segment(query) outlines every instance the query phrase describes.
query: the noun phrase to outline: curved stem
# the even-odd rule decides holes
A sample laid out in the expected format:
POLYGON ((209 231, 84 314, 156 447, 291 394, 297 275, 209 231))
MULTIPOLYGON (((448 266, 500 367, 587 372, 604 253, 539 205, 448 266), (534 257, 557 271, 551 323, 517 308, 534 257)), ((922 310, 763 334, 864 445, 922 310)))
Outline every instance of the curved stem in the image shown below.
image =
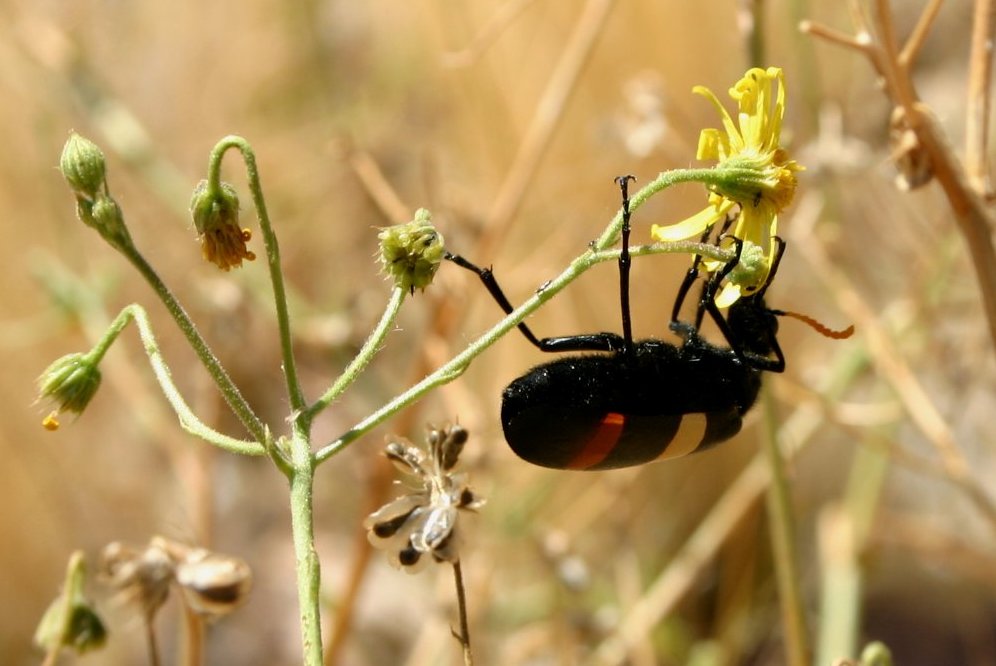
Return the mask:
POLYGON ((200 438, 217 447, 239 454, 256 456, 265 454, 264 446, 258 442, 237 439, 223 434, 211 428, 200 420, 185 401, 172 379, 170 371, 161 353, 146 312, 140 305, 132 304, 123 309, 110 325, 103 337, 99 340, 90 353, 98 362, 129 322, 134 321, 154 374, 165 396, 179 419, 181 427, 189 433, 200 438))
POLYGON ((380 320, 365 342, 362 348, 327 391, 313 404, 304 410, 303 417, 309 421, 316 415, 326 408, 346 390, 355 380, 380 348, 396 319, 407 292, 404 288, 396 286, 393 290, 390 299, 380 320))
MULTIPOLYGON (((721 183, 725 180, 718 176, 718 170, 711 168, 679 169, 662 172, 652 181, 631 196, 629 206, 631 213, 635 212, 653 196, 663 190, 675 184, 691 182, 698 182, 708 185, 714 183, 721 183)), ((600 237, 592 243, 592 250, 596 252, 602 251, 616 242, 620 233, 622 224, 622 212, 620 209, 600 237)), ((690 250, 670 250, 676 252, 686 252, 690 250)), ((697 244, 703 248, 703 244, 697 244)))
POLYGON ((155 271, 133 245, 118 248, 143 276, 163 303, 220 390, 226 402, 256 441, 262 443, 269 442, 268 430, 251 408, 209 347, 182 306, 155 271))
POLYGON ((248 183, 257 214, 266 251, 267 261, 274 297, 282 356, 282 362, 289 399, 293 410, 297 412, 305 409, 306 403, 298 378, 295 359, 293 353, 286 293, 280 262, 279 248, 277 238, 273 231, 263 194, 254 152, 248 142, 242 137, 231 135, 220 140, 211 152, 208 171, 208 192, 220 192, 220 174, 221 162, 225 152, 231 148, 236 148, 241 152, 246 167, 248 183))

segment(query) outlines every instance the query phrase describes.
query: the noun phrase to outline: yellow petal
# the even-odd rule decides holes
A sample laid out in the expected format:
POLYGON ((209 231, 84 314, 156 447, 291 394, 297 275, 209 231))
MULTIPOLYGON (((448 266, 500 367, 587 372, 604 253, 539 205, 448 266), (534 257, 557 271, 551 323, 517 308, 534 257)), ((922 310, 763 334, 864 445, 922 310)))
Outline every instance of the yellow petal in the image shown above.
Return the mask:
POLYGON ((655 240, 663 242, 683 240, 699 235, 709 226, 724 218, 727 212, 734 207, 735 202, 723 199, 718 205, 711 205, 688 218, 680 222, 667 226, 652 225, 651 235, 655 240))
POLYGON ((741 286, 730 283, 726 283, 722 288, 719 294, 717 294, 714 300, 716 304, 720 308, 727 308, 739 299, 741 295, 741 286))
POLYGON ((725 135, 715 128, 703 129, 700 133, 696 157, 699 160, 713 160, 720 161, 726 159, 730 152, 729 140, 725 135))
POLYGON ((778 87, 774 109, 770 114, 769 137, 769 143, 765 148, 772 151, 779 149, 781 127, 785 109, 785 99, 786 95, 785 86, 784 75, 781 69, 776 67, 772 67, 767 70, 769 77, 777 79, 778 87))
POLYGON ((743 140, 740 133, 726 109, 720 102, 712 91, 703 86, 694 86, 693 93, 699 94, 709 99, 716 108, 720 114, 724 128, 727 134, 730 145, 733 152, 738 152, 743 149, 743 140))
POLYGON ((734 228, 733 235, 741 240, 761 246, 767 245, 769 240, 769 228, 775 218, 771 213, 768 206, 757 206, 745 205, 734 228))

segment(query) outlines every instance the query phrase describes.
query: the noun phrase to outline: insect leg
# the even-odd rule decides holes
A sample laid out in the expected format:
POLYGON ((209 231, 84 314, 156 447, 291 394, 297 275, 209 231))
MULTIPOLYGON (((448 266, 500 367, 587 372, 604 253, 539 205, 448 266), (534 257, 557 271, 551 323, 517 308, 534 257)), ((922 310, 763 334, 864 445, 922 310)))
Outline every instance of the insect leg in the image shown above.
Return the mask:
POLYGON ((774 311, 766 307, 763 298, 777 271, 785 249, 785 243, 781 238, 775 237, 777 246, 772 264, 765 282, 758 291, 748 296, 744 296, 732 306, 725 319, 714 302, 714 292, 723 278, 736 265, 743 242, 737 239, 737 257, 729 262, 711 288, 712 294, 703 297, 700 307, 708 311, 733 351, 748 364, 755 369, 776 372, 784 372, 785 362, 783 353, 777 340, 777 324, 774 311), (764 340, 755 342, 741 340, 734 334, 733 329, 741 330, 745 328, 743 324, 730 324, 731 317, 741 320, 745 317, 755 320, 747 329, 753 335, 764 336, 764 340), (748 347, 754 346, 767 353, 759 353, 748 347))
MULTIPOLYGON (((625 339, 617 334, 609 333, 598 333, 582 335, 538 338, 525 323, 519 322, 518 328, 528 341, 542 351, 547 352, 576 351, 601 351, 612 352, 624 350, 627 346, 625 339)), ((463 268, 476 274, 493 298, 506 314, 512 314, 514 308, 502 290, 491 268, 481 268, 461 256, 446 251, 444 258, 463 268)))
POLYGON ((628 185, 629 181, 636 179, 631 175, 623 175, 615 179, 621 190, 622 202, 621 250, 618 262, 620 289, 620 300, 624 346, 624 352, 632 348, 632 332, 629 285, 631 258, 629 250, 630 220, 628 185))
MULTIPOLYGON (((680 311, 690 289, 699 275, 699 269, 703 260, 702 255, 695 255, 692 266, 688 270, 678 290, 671 314, 671 330, 684 333, 692 330, 696 331, 700 328, 705 309, 701 306, 702 298, 700 294, 700 304, 697 310, 693 326, 681 323, 679 319, 680 311)), ((720 239, 724 236, 736 218, 736 214, 728 213, 718 233, 720 239)), ((709 238, 715 226, 710 224, 703 232, 699 240, 700 243, 705 243, 709 238)), ((702 288, 703 292, 710 287, 705 283, 702 288)))
MULTIPOLYGON (((445 251, 444 258, 476 274, 493 298, 506 314, 510 314, 515 310, 501 288, 495 277, 491 268, 481 268, 461 256, 445 251)), ((539 348, 544 349, 542 344, 525 323, 519 323, 518 328, 528 341, 539 348)))

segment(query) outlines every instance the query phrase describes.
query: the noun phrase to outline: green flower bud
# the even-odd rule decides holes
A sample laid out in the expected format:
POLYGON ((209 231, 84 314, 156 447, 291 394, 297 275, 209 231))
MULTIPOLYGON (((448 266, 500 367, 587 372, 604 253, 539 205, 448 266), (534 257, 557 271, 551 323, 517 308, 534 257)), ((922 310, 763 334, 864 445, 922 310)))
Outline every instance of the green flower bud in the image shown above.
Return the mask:
POLYGON ((106 173, 106 164, 104 155, 97 145, 73 131, 63 148, 60 160, 60 169, 64 177, 77 196, 92 200, 104 186, 106 173))
MULTIPOLYGON (((90 208, 88 218, 91 222, 81 217, 83 221, 93 226, 108 243, 119 249, 132 243, 131 238, 124 221, 122 211, 114 199, 106 195, 99 195, 90 208)), ((86 209, 88 202, 78 200, 78 214, 81 207, 86 209)))
POLYGON ((96 362, 88 354, 74 353, 62 357, 50 365, 38 379, 39 399, 50 400, 56 404, 56 409, 43 420, 43 425, 51 431, 59 427, 58 416, 60 412, 82 413, 99 388, 101 380, 101 374, 96 362))
POLYGON ((742 247, 740 261, 727 277, 730 283, 744 287, 746 291, 754 291, 749 287, 765 284, 769 267, 768 258, 763 247, 746 239, 742 247))
POLYGON ((102 647, 106 639, 106 630, 102 621, 96 611, 85 597, 83 591, 85 580, 85 561, 81 552, 77 551, 70 559, 63 591, 52 603, 46 611, 36 630, 34 638, 35 644, 50 654, 69 647, 79 653, 102 647))
POLYGON ((219 189, 211 191, 206 180, 202 180, 195 188, 190 205, 193 222, 201 243, 203 257, 223 270, 227 271, 234 267, 241 267, 243 260, 253 261, 256 255, 247 249, 246 243, 251 239, 251 231, 239 227, 239 201, 234 187, 227 183, 221 183, 219 189))
POLYGON ((377 235, 381 243, 381 260, 385 270, 398 286, 413 293, 415 289, 423 289, 430 284, 445 254, 443 236, 431 225, 431 213, 425 209, 418 209, 412 222, 385 228, 377 235))

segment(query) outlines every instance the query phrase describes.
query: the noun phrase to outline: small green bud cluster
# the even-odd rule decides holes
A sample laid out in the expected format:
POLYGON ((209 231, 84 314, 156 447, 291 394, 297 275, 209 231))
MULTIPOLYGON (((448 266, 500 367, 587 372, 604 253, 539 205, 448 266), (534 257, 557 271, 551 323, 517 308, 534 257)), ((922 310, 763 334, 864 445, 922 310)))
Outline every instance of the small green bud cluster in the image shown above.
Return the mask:
POLYGON ((64 146, 60 161, 60 169, 76 198, 77 214, 80 220, 97 231, 106 241, 119 250, 131 245, 131 239, 120 208, 110 195, 106 180, 106 163, 104 155, 97 145, 73 131, 64 146))
POLYGON ((425 209, 418 209, 413 220, 407 223, 384 228, 378 236, 381 244, 381 259, 384 269, 398 286, 414 294, 414 289, 423 289, 430 284, 445 254, 443 236, 431 225, 431 213, 425 209))

